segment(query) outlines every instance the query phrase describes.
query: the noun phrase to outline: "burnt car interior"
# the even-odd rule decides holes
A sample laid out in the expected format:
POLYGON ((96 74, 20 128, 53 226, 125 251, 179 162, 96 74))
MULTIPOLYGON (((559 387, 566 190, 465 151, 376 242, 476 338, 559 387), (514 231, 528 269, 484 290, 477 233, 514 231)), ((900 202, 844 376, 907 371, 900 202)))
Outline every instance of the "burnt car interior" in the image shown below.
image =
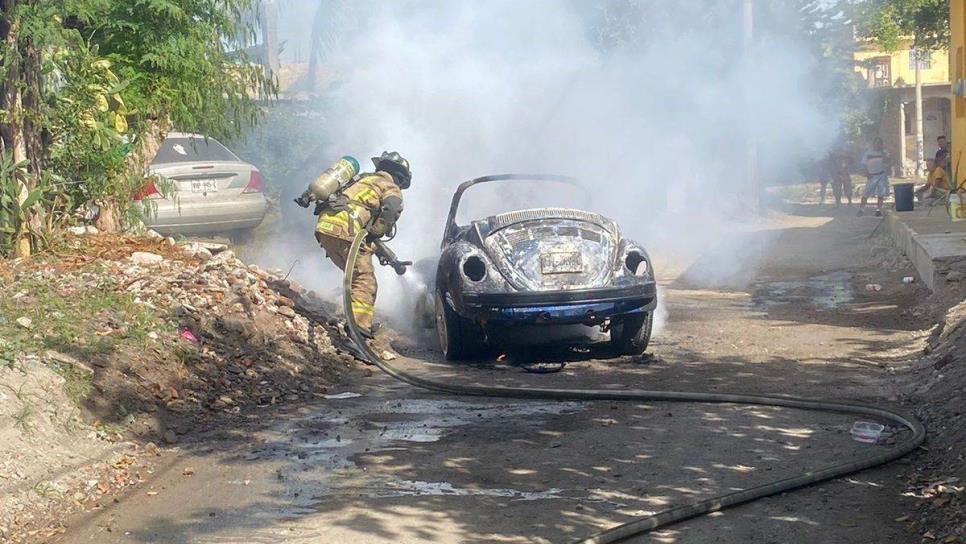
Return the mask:
MULTIPOLYGON (((464 194, 468 190, 472 187, 486 183, 514 181, 540 181, 555 182, 567 185, 573 188, 580 190, 586 206, 590 206, 592 194, 573 177, 547 174, 501 174, 477 178, 461 183, 456 190, 452 199, 444 231, 442 245, 444 247, 462 236, 466 235, 472 229, 472 225, 458 225, 457 217, 464 194)), ((484 237, 489 233, 475 233, 484 237)))

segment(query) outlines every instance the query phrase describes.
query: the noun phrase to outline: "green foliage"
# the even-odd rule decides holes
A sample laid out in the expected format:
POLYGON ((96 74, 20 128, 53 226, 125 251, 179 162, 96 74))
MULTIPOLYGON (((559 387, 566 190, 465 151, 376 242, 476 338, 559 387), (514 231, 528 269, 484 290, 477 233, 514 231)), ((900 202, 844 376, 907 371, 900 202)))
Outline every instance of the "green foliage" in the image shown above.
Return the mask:
POLYGON ((14 368, 17 361, 17 356, 21 354, 25 349, 23 342, 18 339, 14 339, 10 340, 0 337, 0 368, 14 368))
POLYGON ((12 157, 9 153, 3 153, 0 157, 0 255, 5 255, 5 248, 9 248, 28 228, 26 211, 39 202, 44 194, 43 186, 38 186, 28 191, 25 184, 27 174, 25 162, 14 163, 12 157))
POLYGON ((82 203, 107 197, 133 194, 140 182, 137 175, 128 170, 125 157, 129 150, 128 140, 134 136, 126 119, 131 113, 122 95, 125 86, 114 72, 110 61, 99 56, 96 47, 90 49, 85 42, 77 42, 73 48, 57 52, 53 57, 60 71, 67 76, 60 87, 50 97, 52 107, 48 114, 48 125, 52 136, 49 148, 49 169, 71 179, 72 183, 62 186, 70 203, 82 203))
POLYGON ((226 139, 238 134, 244 127, 257 121, 260 111, 253 97, 274 95, 274 81, 265 75, 261 67, 250 63, 244 54, 232 50, 244 45, 252 35, 252 29, 241 27, 242 14, 254 7, 254 0, 128 0, 124 2, 92 0, 101 6, 95 23, 90 24, 90 41, 99 45, 101 53, 112 62, 119 77, 129 85, 124 92, 130 106, 144 119, 166 117, 178 129, 200 132, 213 137, 226 139))
MULTIPOLYGON (((112 202, 123 217, 136 218, 144 216, 140 206, 131 206, 131 196, 144 185, 144 170, 156 150, 149 138, 172 128, 228 139, 260 119, 260 100, 275 96, 274 78, 240 52, 254 34, 252 28, 242 23, 244 14, 255 8, 256 0, 38 0, 15 3, 12 9, 0 13, 0 23, 16 22, 16 39, 0 43, 0 91, 15 88, 40 94, 20 116, 6 111, 0 97, 0 122, 12 130, 43 126, 44 134, 32 133, 33 141, 42 141, 42 156, 30 156, 26 185, 32 189, 28 198, 47 228, 61 226, 76 209, 94 201, 112 202), (22 62, 30 50, 40 57, 39 66, 22 62), (33 187, 40 183, 48 188, 34 195, 33 187)), ((0 253, 23 224, 25 205, 16 210, 8 195, 0 208, 0 253)), ((17 168, 5 166, 0 175, 0 194, 11 195, 17 188, 17 168)))
MULTIPOLYGON (((155 311, 135 301, 135 297, 111 282, 101 285, 91 285, 84 289, 59 289, 49 282, 22 280, 9 285, 0 285, 0 367, 14 367, 17 355, 26 352, 38 352, 48 349, 69 354, 86 363, 92 364, 100 358, 113 356, 119 349, 145 349, 149 342, 149 332, 165 328, 174 329, 175 324, 159 318, 155 311), (16 318, 24 316, 31 318, 34 328, 26 330, 16 324, 16 318), (17 292, 29 293, 15 300, 12 295, 17 292), (111 328, 111 334, 104 335, 103 330, 111 328)), ((63 390, 74 403, 79 405, 94 391, 90 372, 67 363, 50 362, 49 366, 64 379, 63 390)), ((26 412, 21 421, 28 422, 30 414, 26 412)))
POLYGON ((874 41, 887 52, 899 50, 910 38, 915 49, 932 50, 947 48, 949 43, 949 0, 859 0, 856 2, 857 28, 862 36, 874 41))

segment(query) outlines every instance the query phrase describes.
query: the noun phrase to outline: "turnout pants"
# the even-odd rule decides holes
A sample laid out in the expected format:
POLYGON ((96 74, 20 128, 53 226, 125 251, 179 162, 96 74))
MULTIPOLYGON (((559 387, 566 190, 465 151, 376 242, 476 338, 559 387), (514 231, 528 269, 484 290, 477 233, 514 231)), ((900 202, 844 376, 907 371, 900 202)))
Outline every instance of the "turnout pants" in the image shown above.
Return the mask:
MULTIPOLYGON (((361 247, 353 272, 350 295, 352 303, 352 312, 357 324, 365 331, 371 331, 374 315, 374 306, 377 293, 377 285, 372 258, 372 250, 370 246, 364 243, 361 247)), ((351 242, 340 238, 316 232, 316 237, 320 245, 325 251, 327 256, 336 266, 345 271, 351 242)))

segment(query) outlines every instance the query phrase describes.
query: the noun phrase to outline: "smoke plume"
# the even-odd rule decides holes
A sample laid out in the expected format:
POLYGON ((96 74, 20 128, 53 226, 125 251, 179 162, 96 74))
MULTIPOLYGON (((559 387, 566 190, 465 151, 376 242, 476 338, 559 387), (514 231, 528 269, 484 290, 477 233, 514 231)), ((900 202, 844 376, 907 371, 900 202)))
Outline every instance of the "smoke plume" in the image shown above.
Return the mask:
MULTIPOLYGON (((686 272, 691 281, 713 285, 737 283, 754 271, 755 254, 739 242, 734 225, 754 215, 755 193, 749 181, 749 141, 756 144, 755 168, 758 179, 767 182, 795 177, 799 160, 816 154, 835 137, 836 123, 820 108, 823 98, 814 78, 820 59, 804 33, 795 2, 756 0, 753 40, 746 41, 741 0, 617 1, 550 0, 467 2, 408 0, 404 1, 341 3, 339 12, 358 23, 357 29, 315 29, 343 33, 327 61, 340 69, 324 122, 333 146, 330 161, 345 153, 367 157, 386 149, 399 151, 412 162, 414 176, 394 248, 401 257, 418 259, 436 254, 451 194, 460 181, 487 174, 514 172, 558 173, 579 177, 590 191, 573 204, 617 219, 625 235, 647 246, 658 267, 672 258, 700 263, 686 272), (712 259, 693 260, 712 247, 727 247, 712 259)), ((559 195, 554 189, 530 188, 518 199, 508 191, 482 187, 465 198, 510 209, 536 207, 559 195)), ((397 307, 402 293, 390 270, 382 270, 379 308, 397 307)), ((282 2, 311 18, 318 2, 282 2)), ((313 256, 313 266, 329 266, 313 256)))

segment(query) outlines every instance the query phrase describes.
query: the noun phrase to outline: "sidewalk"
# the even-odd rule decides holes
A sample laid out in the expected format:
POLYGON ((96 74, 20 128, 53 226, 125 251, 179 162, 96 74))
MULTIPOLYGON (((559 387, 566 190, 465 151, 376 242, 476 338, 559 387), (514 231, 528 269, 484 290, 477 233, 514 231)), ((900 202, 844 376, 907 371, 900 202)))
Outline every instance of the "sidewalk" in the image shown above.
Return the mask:
POLYGON ((933 291, 940 291, 946 282, 966 282, 966 222, 952 222, 944 207, 935 207, 931 211, 927 208, 919 208, 910 212, 898 212, 891 210, 886 213, 885 226, 897 246, 905 252, 915 266, 923 282, 933 291))

